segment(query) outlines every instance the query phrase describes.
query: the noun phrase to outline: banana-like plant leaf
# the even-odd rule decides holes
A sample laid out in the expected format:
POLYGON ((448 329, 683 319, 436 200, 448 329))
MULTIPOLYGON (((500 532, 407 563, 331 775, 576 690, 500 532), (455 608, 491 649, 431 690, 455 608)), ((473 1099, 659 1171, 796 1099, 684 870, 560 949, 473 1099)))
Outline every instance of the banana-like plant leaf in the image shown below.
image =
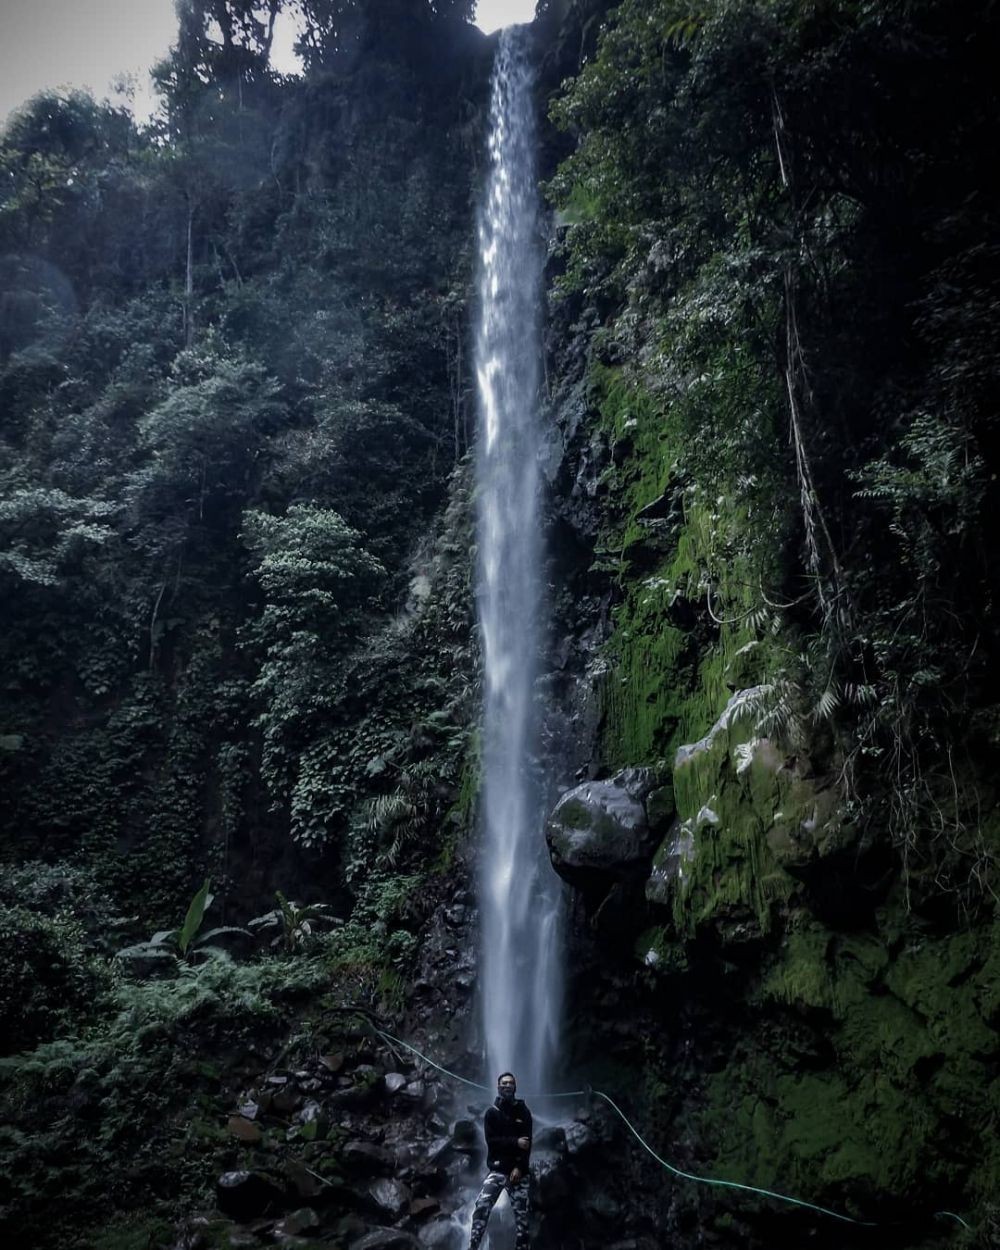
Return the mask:
POLYGON ((210 881, 206 878, 202 886, 192 900, 178 937, 178 948, 182 955, 186 954, 189 947, 202 922, 205 912, 212 901, 213 896, 209 893, 210 881))
POLYGON ((211 929, 204 934, 198 937, 196 945, 201 946, 210 943, 213 939, 233 935, 238 935, 252 940, 253 935, 248 929, 236 926, 222 926, 211 929))
POLYGON ((281 924, 281 914, 276 909, 267 913, 249 920, 247 923, 248 928, 252 930, 275 927, 281 924))

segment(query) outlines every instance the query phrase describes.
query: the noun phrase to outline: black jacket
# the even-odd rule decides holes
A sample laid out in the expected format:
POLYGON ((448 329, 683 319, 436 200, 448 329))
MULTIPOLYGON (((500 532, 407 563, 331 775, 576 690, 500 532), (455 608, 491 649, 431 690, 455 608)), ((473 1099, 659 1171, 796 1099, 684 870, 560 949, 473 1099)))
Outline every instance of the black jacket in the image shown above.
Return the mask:
POLYGON ((515 1167, 526 1173, 529 1165, 530 1145, 532 1134, 532 1116, 523 1100, 515 1099, 508 1103, 498 1097, 494 1106, 487 1109, 484 1120, 484 1127, 487 1149, 487 1165, 490 1170, 509 1174, 515 1167), (522 1137, 529 1138, 529 1149, 525 1152, 517 1147, 517 1140, 522 1137))

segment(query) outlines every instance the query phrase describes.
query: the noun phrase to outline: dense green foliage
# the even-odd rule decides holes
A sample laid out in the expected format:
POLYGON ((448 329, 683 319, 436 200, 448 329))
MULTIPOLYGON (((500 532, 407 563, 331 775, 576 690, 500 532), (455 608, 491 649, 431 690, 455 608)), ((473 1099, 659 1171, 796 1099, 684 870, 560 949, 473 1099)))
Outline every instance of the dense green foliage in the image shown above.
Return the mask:
POLYGON ((741 644, 759 644, 758 680, 769 683, 786 719, 828 721, 837 740, 845 794, 864 823, 887 831, 930 892, 950 888, 972 907, 987 889, 997 849, 980 816, 994 804, 990 759, 995 743, 996 564, 988 547, 989 518, 996 506, 995 393, 1000 362, 989 333, 996 314, 995 202, 981 191, 997 98, 983 38, 995 19, 977 6, 901 1, 890 5, 717 2, 694 11, 667 0, 628 0, 615 11, 597 57, 554 105, 554 119, 580 140, 551 185, 565 224, 563 289, 616 316, 596 348, 610 362, 627 361, 620 384, 634 391, 629 429, 611 431, 614 439, 645 437, 644 404, 658 416, 659 467, 632 488, 615 542, 632 564, 649 557, 637 511, 664 496, 689 523, 708 507, 713 530, 683 585, 668 575, 655 595, 704 601, 712 617, 758 627, 741 644), (784 631, 784 659, 767 640, 774 627, 784 631))
POLYGON ((156 71, 163 110, 148 128, 82 93, 45 93, 15 113, 0 139, 0 588, 4 604, 0 736, 2 1053, 2 1075, 4 1227, 33 1245, 160 1244, 184 1205, 204 1199, 235 1147, 217 1122, 231 1107, 237 1070, 309 1028, 321 987, 358 1002, 396 1002, 430 895, 420 888, 449 861, 470 808, 473 655, 470 637, 467 324, 473 174, 489 60, 461 2, 182 2, 176 48, 156 71), (279 9, 300 21, 304 76, 283 80, 267 64, 279 9), (164 1203, 141 1229, 100 1232, 110 1209, 149 1208, 164 1203), (253 955, 251 934, 279 955, 253 955))
POLYGON ((645 1047, 646 1117, 664 1116, 664 1143, 692 1133, 718 1176, 818 1196, 890 1224, 907 1207, 967 1202, 986 1242, 998 1167, 991 1127, 995 1122, 997 894, 1000 823, 996 820, 998 573, 989 527, 997 502, 996 198, 983 186, 998 98, 985 44, 997 35, 995 8, 927 0, 880 3, 720 0, 693 8, 675 0, 625 0, 609 16, 595 56, 555 99, 551 117, 573 147, 549 184, 559 223, 557 313, 586 343, 589 447, 600 449, 600 535, 589 575, 609 586, 614 624, 605 649, 602 758, 612 766, 647 764, 672 780, 678 822, 657 853, 634 953, 652 972, 648 1010, 676 1031, 689 1011, 697 1059, 666 1061, 660 1040, 645 1047))
MULTIPOLYGON (((463 304, 468 277, 472 135, 487 67, 461 4, 300 5, 306 75, 285 81, 267 67, 277 5, 191 3, 181 4, 178 45, 157 71, 164 112, 143 132, 124 113, 81 94, 39 96, 13 117, 2 138, 0 389, 3 419, 0 579, 6 608, 0 761, 6 856, 83 857, 121 904, 165 924, 205 870, 244 893, 243 912, 269 894, 242 870, 251 861, 294 873, 287 842, 317 849, 359 824, 384 783, 364 770, 383 748, 358 738, 357 665, 378 685, 417 544, 447 497, 449 474, 468 446, 463 304)), ((407 733, 419 711, 387 673, 385 732, 407 733)), ((423 712, 441 710, 436 693, 423 712)))
MULTIPOLYGON (((148 128, 83 93, 46 93, 17 111, 0 137, 0 886, 0 1207, 31 1246, 170 1246, 183 1211, 211 1203, 214 1173, 254 1158, 221 1124, 273 1059, 313 1061, 348 1002, 401 1011, 430 913, 458 883, 477 794, 477 657, 473 623, 468 292, 490 50, 469 24, 471 0, 179 0, 177 46, 156 70, 163 110, 148 128), (268 64, 276 19, 295 13, 304 74, 283 79, 268 64)), ((590 482, 572 546, 594 619, 552 596, 588 638, 609 604, 608 638, 588 663, 602 716, 591 772, 648 765, 677 821, 653 862, 655 887, 618 882, 592 926, 602 936, 626 912, 616 949, 580 974, 597 985, 619 958, 632 996, 612 1043, 644 1058, 640 1076, 619 1053, 598 1057, 693 1169, 795 1191, 879 1219, 917 1202, 995 1217, 998 999, 998 568, 988 536, 998 501, 997 203, 983 176, 994 158, 996 6, 958 0, 545 0, 539 7, 541 75, 565 73, 542 144, 553 210, 548 382, 572 398, 559 481, 590 482), (657 1025, 631 1038, 631 1011, 657 1025), (739 716, 717 721, 736 691, 739 716)), ((751 1244, 691 1195, 656 1197, 717 1244, 751 1244)), ((300 1138, 268 1130, 277 1154, 300 1138)), ((333 1151, 309 1159, 336 1172, 333 1151)))

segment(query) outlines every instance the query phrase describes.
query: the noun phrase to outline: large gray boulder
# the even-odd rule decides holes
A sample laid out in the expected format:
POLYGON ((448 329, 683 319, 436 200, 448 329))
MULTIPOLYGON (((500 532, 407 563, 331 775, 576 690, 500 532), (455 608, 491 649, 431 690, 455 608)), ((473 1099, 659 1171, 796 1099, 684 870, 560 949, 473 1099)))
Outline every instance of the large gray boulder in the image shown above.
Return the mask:
POLYGON ((568 791, 557 803, 547 822, 546 834, 551 860, 556 871, 572 884, 585 888, 590 885, 632 880, 647 874, 651 858, 660 842, 672 812, 668 789, 657 786, 655 775, 648 769, 625 769, 610 780, 585 782, 568 791))

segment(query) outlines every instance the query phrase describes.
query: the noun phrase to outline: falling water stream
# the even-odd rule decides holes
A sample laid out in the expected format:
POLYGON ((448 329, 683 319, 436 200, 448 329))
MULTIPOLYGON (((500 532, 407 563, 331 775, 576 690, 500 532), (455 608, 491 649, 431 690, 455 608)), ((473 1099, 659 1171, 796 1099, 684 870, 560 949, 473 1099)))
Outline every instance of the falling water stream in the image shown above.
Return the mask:
POLYGON ((484 661, 484 685, 480 982, 487 1070, 491 1081, 503 1069, 513 1070, 524 1093, 547 1088, 556 1039, 561 995, 558 951, 559 883, 548 862, 543 836, 543 781, 539 759, 540 704, 536 689, 543 640, 543 557, 539 511, 541 428, 539 408, 541 253, 539 237, 533 81, 526 28, 512 27, 502 32, 493 72, 489 143, 489 177, 479 223, 479 321, 475 361, 479 393, 478 484, 478 602, 484 661))

